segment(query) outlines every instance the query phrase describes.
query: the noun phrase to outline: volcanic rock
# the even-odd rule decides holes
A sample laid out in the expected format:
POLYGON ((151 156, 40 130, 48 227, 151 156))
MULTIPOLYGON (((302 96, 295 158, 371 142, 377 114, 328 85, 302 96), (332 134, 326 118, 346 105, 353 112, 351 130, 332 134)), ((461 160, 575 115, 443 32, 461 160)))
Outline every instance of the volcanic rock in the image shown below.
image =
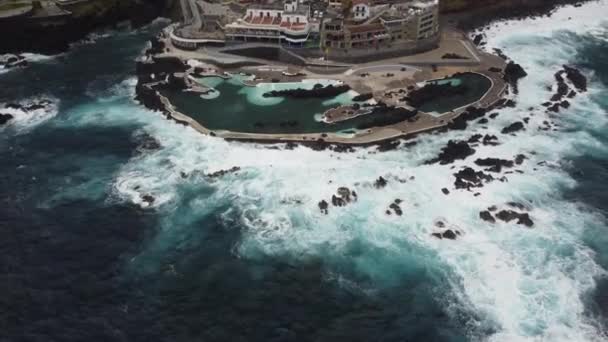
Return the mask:
POLYGON ((397 149, 400 145, 402 143, 398 140, 393 140, 395 141, 385 141, 381 143, 377 146, 377 151, 380 152, 384 152, 397 149))
POLYGON ((466 189, 482 187, 484 182, 489 182, 495 179, 490 175, 486 174, 481 171, 476 171, 469 167, 467 167, 454 174, 456 180, 454 184, 457 189, 466 189))
POLYGON ((332 195, 331 201, 333 206, 341 207, 346 205, 346 203, 344 199, 340 197, 335 196, 337 195, 332 195))
POLYGON ((516 132, 524 129, 524 125, 523 123, 518 121, 502 129, 501 133, 506 134, 508 134, 516 132))
POLYGON ((476 159, 475 164, 479 166, 490 167, 485 171, 495 172, 497 173, 502 172, 501 171, 503 167, 510 168, 514 166, 514 162, 509 160, 494 158, 487 158, 483 159, 476 159))
POLYGON ((426 162, 426 164, 431 164, 439 162, 442 165, 453 163, 456 159, 465 159, 469 156, 474 154, 475 150, 465 141, 456 141, 450 140, 446 147, 442 148, 442 150, 437 157, 426 162))
POLYGON ((378 189, 383 188, 387 185, 387 180, 381 176, 375 181, 374 186, 374 187, 378 189))
POLYGON ((493 223, 497 222, 490 212, 490 211, 485 210, 487 211, 481 211, 479 214, 480 218, 485 221, 493 223))
POLYGON ((519 213, 512 210, 503 210, 496 214, 497 218, 505 222, 509 222, 513 220, 517 220, 516 224, 524 225, 531 228, 534 224, 530 217, 528 213, 519 213))
POLYGON ((396 215, 401 216, 402 216, 403 213, 401 208, 400 207, 397 203, 393 203, 388 207, 391 209, 395 212, 396 215))
POLYGON ((584 92, 587 91, 587 80, 585 76, 583 75, 581 71, 573 67, 570 67, 566 65, 563 65, 567 77, 572 83, 580 92, 584 92))
POLYGON ((152 195, 146 194, 145 195, 141 195, 141 197, 142 201, 148 205, 148 206, 153 204, 155 200, 155 199, 152 195))
POLYGON ((318 206, 320 210, 323 214, 328 214, 328 203, 324 200, 323 200, 318 203, 318 206))
POLYGON ((9 114, 0 113, 0 125, 2 125, 6 124, 6 123, 14 118, 13 115, 9 114))
POLYGON ((470 137, 467 141, 469 143, 478 143, 483 136, 482 134, 474 134, 474 135, 470 137))
POLYGON ((240 170, 240 167, 236 166, 226 170, 220 170, 210 174, 205 175, 210 178, 215 178, 223 176, 230 173, 234 173, 240 170))
POLYGON ((528 75, 527 74, 524 69, 520 65, 515 63, 511 61, 507 65, 504 71, 503 79, 512 86, 515 93, 519 92, 518 91, 517 84, 518 80, 528 75))
POLYGON ((473 39, 473 43, 476 45, 480 45, 482 42, 484 38, 483 34, 477 34, 473 39))

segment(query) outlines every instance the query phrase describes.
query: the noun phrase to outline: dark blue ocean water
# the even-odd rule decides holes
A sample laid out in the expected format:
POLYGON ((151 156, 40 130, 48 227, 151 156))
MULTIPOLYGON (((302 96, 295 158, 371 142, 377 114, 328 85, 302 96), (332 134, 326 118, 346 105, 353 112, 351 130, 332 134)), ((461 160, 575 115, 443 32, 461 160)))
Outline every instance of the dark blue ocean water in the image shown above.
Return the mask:
MULTIPOLYGON (((314 254, 305 258, 291 258, 269 253, 249 258, 234 250, 249 232, 239 217, 243 208, 232 208, 231 202, 218 203, 213 210, 194 216, 190 209, 196 199, 211 191, 212 185, 187 184, 180 187, 180 200, 168 210, 143 209, 117 195, 115 182, 125 165, 141 154, 141 132, 149 118, 162 127, 163 119, 132 102, 134 60, 157 29, 153 27, 136 32, 117 32, 52 59, 33 63, 29 68, 0 74, 0 102, 30 101, 41 96, 58 103, 57 115, 37 125, 13 125, 0 130, 0 340, 13 341, 458 341, 484 339, 501 330, 500 324, 486 323, 486 313, 461 304, 466 301, 452 290, 467 284, 454 284, 454 271, 443 262, 430 261, 437 255, 417 244, 404 244, 400 255, 376 247, 363 238, 353 239, 342 254, 328 258, 314 254), (159 241, 170 229, 189 232, 173 240, 159 241), (383 277, 358 270, 371 267, 379 273, 390 272, 390 281, 380 282, 383 277), (390 261, 392 255, 406 258, 390 261)), ((603 221, 608 213, 608 134, 599 128, 590 132, 602 144, 567 161, 567 172, 578 183, 560 195, 567 201, 580 203, 581 210, 597 215, 599 228, 589 230, 580 242, 596 252, 593 259, 608 270, 608 234, 603 221)), ((608 42, 585 35, 577 48, 576 62, 594 73, 594 82, 608 86, 608 42)), ((608 314, 608 283, 599 278, 597 288, 586 295, 586 316, 600 320, 608 314)), ((604 97, 596 99, 605 112, 608 107, 604 97)))

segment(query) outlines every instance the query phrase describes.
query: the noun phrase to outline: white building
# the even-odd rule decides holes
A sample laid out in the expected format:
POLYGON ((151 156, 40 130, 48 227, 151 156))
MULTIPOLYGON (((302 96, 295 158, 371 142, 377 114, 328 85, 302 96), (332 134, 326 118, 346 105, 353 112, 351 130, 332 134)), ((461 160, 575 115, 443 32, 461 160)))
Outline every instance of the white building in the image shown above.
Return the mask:
POLYGON ((297 0, 288 0, 282 5, 278 4, 262 5, 253 5, 248 8, 244 17, 233 23, 226 25, 225 29, 226 33, 226 37, 232 40, 247 41, 266 41, 298 46, 303 45, 307 40, 312 27, 309 21, 310 13, 310 7, 298 3, 297 0))
POLYGON ((351 11, 353 16, 353 19, 357 21, 363 21, 368 19, 370 15, 370 4, 369 0, 353 0, 352 3, 351 11))

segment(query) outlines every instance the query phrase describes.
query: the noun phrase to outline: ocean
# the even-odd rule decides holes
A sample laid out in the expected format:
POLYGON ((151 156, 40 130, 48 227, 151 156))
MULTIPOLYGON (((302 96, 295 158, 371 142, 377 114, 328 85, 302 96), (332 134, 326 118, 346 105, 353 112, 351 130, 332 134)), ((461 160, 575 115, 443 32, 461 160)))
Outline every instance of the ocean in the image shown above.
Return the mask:
POLYGON ((608 337, 608 96, 608 21, 599 14, 608 11, 608 0, 563 8, 550 17, 495 23, 483 29, 489 50, 499 48, 529 73, 520 82, 515 107, 501 109, 487 124, 469 123, 467 130, 422 135, 392 151, 378 152, 376 147, 359 148, 350 153, 232 142, 201 135, 135 103, 135 60, 147 46, 147 40, 166 24, 159 21, 136 31, 107 31, 74 45, 70 51, 54 57, 31 55, 28 69, 0 70, 0 103, 31 104, 46 98, 51 104, 29 112, 0 105, 0 110, 16 117, 0 129, 0 321, 4 341, 605 341, 608 337), (478 158, 494 157, 512 160, 519 153, 527 157, 517 171, 474 191, 454 189, 454 173, 465 166, 481 169, 473 163, 478 158), (547 114, 541 104, 554 94, 554 75, 565 64, 578 66, 589 79, 588 91, 570 100, 571 106, 557 114, 547 114), (466 140, 474 134, 497 135, 499 145, 477 145, 475 155, 448 165, 426 164, 451 140, 466 140), (532 228, 500 221, 491 223, 481 220, 478 213, 492 206, 505 209, 510 201, 523 204, 535 224, 532 228), (330 206, 326 216, 319 210, 318 201, 328 200, 343 186, 356 191, 358 200, 343 207, 330 206), (440 225, 461 232, 456 240, 433 238, 440 225), (505 126, 526 119, 525 129, 513 135, 500 133, 505 126), (385 213, 397 199, 404 215, 385 213), (237 166, 241 169, 214 178, 208 175, 237 166), (382 175, 389 184, 378 190, 373 183, 382 175))

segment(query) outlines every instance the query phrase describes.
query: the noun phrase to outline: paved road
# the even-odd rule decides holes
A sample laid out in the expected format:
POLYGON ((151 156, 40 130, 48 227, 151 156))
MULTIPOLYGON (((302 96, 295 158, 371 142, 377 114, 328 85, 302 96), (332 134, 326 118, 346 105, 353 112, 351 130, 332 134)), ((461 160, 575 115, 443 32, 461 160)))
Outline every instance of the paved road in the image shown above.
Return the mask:
POLYGON ((366 72, 400 71, 403 67, 409 70, 412 69, 417 71, 421 71, 421 69, 412 66, 400 64, 390 64, 388 65, 379 65, 363 67, 350 69, 344 73, 347 75, 351 75, 357 73, 366 72))

